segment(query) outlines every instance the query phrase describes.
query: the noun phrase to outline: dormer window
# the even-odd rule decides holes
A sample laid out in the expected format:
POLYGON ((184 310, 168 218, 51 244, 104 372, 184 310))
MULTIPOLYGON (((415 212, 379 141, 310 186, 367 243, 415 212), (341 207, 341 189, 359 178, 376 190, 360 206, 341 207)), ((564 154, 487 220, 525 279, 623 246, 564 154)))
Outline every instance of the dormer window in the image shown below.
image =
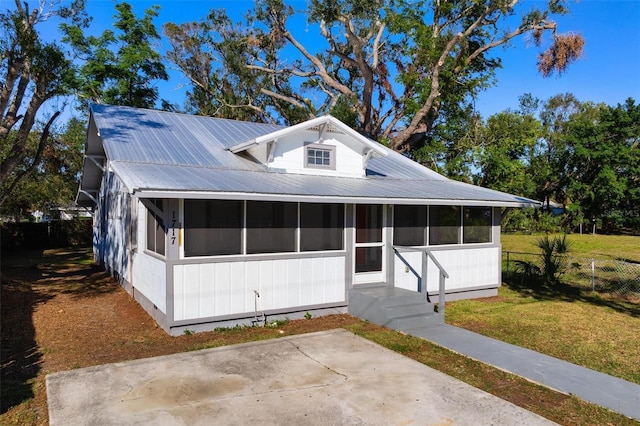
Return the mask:
POLYGON ((307 144, 305 147, 305 168, 315 168, 335 170, 335 146, 315 144, 307 144))

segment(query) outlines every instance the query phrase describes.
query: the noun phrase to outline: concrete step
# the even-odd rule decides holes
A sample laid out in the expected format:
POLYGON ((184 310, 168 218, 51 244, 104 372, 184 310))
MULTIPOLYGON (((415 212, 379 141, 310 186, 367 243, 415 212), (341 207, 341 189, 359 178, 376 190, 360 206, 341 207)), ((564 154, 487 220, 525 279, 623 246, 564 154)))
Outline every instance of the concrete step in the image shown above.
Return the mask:
POLYGON ((426 301, 424 294, 398 288, 380 287, 372 287, 368 288, 360 288, 351 290, 349 294, 349 304, 348 313, 376 324, 399 330, 418 327, 422 326, 434 321, 432 317, 441 317, 434 312, 434 305, 426 301))
POLYGON ((382 324, 385 326, 393 329, 403 331, 401 330, 410 329, 423 326, 427 323, 427 315, 411 315, 410 316, 400 317, 396 317, 389 320, 387 324, 382 324))
POLYGON ((416 294, 406 295, 401 295, 393 297, 383 298, 379 299, 379 306, 386 308, 393 308, 399 306, 403 306, 417 304, 421 304, 425 305, 428 304, 424 295, 417 293, 416 294))
POLYGON ((426 302, 426 296, 423 294, 402 289, 385 287, 373 287, 369 288, 359 289, 351 291, 351 297, 357 297, 369 301, 374 302, 379 306, 391 306, 409 304, 424 301, 426 302))
POLYGON ((381 306, 381 308, 387 317, 390 318, 406 316, 413 315, 428 315, 434 313, 434 305, 421 300, 420 302, 416 303, 394 305, 390 306, 381 306))

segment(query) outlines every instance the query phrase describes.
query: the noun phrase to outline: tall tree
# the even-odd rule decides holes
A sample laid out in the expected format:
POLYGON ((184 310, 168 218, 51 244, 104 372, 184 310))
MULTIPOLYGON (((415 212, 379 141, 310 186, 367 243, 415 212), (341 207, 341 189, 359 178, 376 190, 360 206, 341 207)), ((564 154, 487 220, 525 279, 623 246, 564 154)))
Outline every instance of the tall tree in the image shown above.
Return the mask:
POLYGON ((567 128, 573 117, 582 110, 583 104, 571 92, 551 97, 543 103, 540 115, 544 133, 538 140, 535 157, 532 165, 535 172, 531 175, 536 184, 537 189, 535 197, 544 202, 547 208, 552 200, 566 206, 568 201, 566 191, 569 178, 565 167, 567 160, 567 128))
MULTIPOLYGON (((53 209, 61 207, 70 207, 73 203, 77 191, 79 175, 82 167, 82 151, 86 134, 86 122, 77 118, 72 118, 61 128, 55 127, 51 129, 48 142, 41 155, 41 161, 35 169, 18 182, 12 194, 0 208, 4 215, 13 216, 18 220, 24 214, 38 210, 55 216, 53 209)), ((32 156, 40 136, 38 129, 31 132, 28 148, 32 156)))
POLYGON ((77 60, 81 61, 78 95, 85 103, 92 102, 148 108, 154 108, 159 97, 158 89, 155 85, 156 80, 167 80, 168 76, 160 54, 154 43, 161 38, 152 20, 158 15, 159 6, 153 6, 145 11, 142 18, 135 17, 131 4, 124 2, 115 5, 116 13, 113 26, 117 31, 106 30, 99 36, 85 35, 82 26, 64 23, 61 28, 66 37, 62 40, 69 42, 76 52, 77 60))
POLYGON ((580 112, 573 115, 571 120, 567 123, 566 138, 568 147, 566 161, 567 173, 571 177, 566 188, 572 203, 580 207, 572 209, 587 219, 594 219, 600 222, 604 229, 611 231, 627 227, 640 229, 640 105, 629 99, 625 103, 612 106, 585 104, 580 112))
POLYGON ((70 93, 74 83, 75 72, 72 64, 65 56, 63 48, 57 43, 43 41, 37 29, 38 25, 51 18, 62 18, 69 19, 80 28, 87 23, 84 13, 84 1, 72 1, 68 7, 57 7, 57 2, 39 2, 39 7, 31 9, 28 3, 15 0, 15 9, 8 9, 0 13, 0 28, 2 28, 0 40, 0 148, 0 205, 4 203, 21 180, 38 167, 44 151, 49 141, 49 133, 54 122, 61 113, 59 109, 53 111, 45 120, 39 131, 34 150, 28 150, 32 131, 43 106, 53 99, 70 93))
POLYGON ((532 162, 535 154, 534 150, 542 133, 542 125, 533 115, 525 113, 507 110, 489 117, 481 133, 482 142, 477 153, 478 163, 478 171, 475 182, 481 186, 533 198, 537 193, 532 177, 532 162))
MULTIPOLYGON (((529 34, 537 45, 543 46, 545 32, 552 35, 552 42, 539 58, 539 67, 544 76, 561 72, 582 54, 583 38, 575 34, 559 34, 551 15, 567 13, 564 0, 550 0, 545 7, 522 13, 520 22, 511 28, 510 23, 520 11, 517 0, 463 0, 452 2, 429 0, 356 0, 311 0, 307 12, 307 25, 303 34, 293 30, 300 17, 282 0, 259 0, 243 25, 235 25, 225 16, 223 22, 210 19, 200 24, 165 25, 165 33, 171 41, 170 59, 179 66, 197 89, 216 105, 215 111, 224 112, 242 108, 267 120, 293 122, 329 112, 340 114, 352 119, 360 132, 403 152, 413 151, 433 139, 425 137, 435 128, 442 114, 468 110, 471 96, 492 84, 495 70, 502 64, 494 52, 514 39, 529 34), (254 89, 237 85, 248 77, 254 89), (239 88, 230 98, 227 87, 239 88), (310 37, 308 32, 316 32, 317 36, 310 37)), ((209 16, 220 17, 218 12, 209 16)))

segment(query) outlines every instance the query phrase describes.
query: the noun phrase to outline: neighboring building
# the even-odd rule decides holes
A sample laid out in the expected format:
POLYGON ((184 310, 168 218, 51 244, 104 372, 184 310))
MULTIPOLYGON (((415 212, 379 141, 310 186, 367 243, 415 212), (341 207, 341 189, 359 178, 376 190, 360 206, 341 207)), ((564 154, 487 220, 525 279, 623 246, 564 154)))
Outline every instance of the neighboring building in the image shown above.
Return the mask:
POLYGON ((91 110, 78 204, 94 206, 94 255, 170 334, 252 322, 259 316, 296 318, 305 315, 348 311, 350 289, 368 286, 399 287, 417 292, 424 266, 427 293, 438 293, 438 270, 418 252, 407 252, 393 247, 416 246, 428 248, 450 275, 446 283, 447 299, 495 295, 501 281, 500 208, 537 205, 533 200, 452 181, 361 135, 329 115, 287 127, 123 107, 94 105, 91 110))

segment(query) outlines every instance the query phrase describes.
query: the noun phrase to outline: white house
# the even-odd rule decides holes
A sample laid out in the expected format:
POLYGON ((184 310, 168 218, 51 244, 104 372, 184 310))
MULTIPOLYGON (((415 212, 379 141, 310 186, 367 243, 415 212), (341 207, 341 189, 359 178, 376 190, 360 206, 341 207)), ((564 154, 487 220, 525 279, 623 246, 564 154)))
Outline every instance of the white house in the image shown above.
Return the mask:
POLYGON ((500 208, 536 205, 532 200, 452 181, 361 135, 329 115, 287 127, 123 107, 96 105, 91 108, 82 177, 77 204, 94 206, 94 254, 166 331, 172 334, 251 322, 259 318, 314 316, 334 312, 348 312, 353 289, 392 288, 437 295, 440 266, 449 275, 445 285, 446 299, 495 295, 501 281, 500 208))

